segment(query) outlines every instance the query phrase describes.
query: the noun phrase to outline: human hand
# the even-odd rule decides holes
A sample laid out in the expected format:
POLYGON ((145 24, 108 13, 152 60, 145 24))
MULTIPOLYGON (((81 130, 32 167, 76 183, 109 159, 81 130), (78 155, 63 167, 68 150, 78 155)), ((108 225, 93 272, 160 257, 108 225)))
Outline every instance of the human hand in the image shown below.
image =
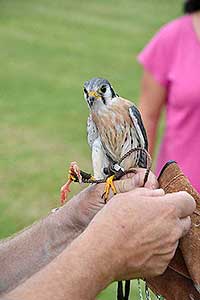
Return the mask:
POLYGON ((8 294, 8 298, 15 299, 67 299, 94 299, 98 293, 114 280, 131 279, 131 278, 155 276, 163 272, 167 266, 175 251, 178 243, 178 239, 188 231, 190 227, 190 220, 189 216, 195 208, 195 203, 192 197, 185 192, 181 192, 164 195, 163 190, 152 190, 144 188, 140 188, 132 191, 114 196, 93 219, 85 230, 49 264, 8 294))
POLYGON ((195 209, 195 202, 191 196, 185 192, 180 192, 164 195, 164 190, 150 190, 143 188, 139 188, 124 194, 119 194, 114 197, 109 202, 94 218, 86 230, 89 234, 94 249, 98 249, 96 254, 99 258, 99 265, 103 264, 104 273, 108 275, 111 281, 118 280, 145 277, 152 277, 163 273, 174 255, 180 238, 188 232, 191 222, 189 217, 195 209))
MULTIPOLYGON (((63 222, 70 223, 73 227, 79 231, 83 231, 87 226, 99 210, 103 208, 105 204, 103 198, 102 200, 102 195, 104 191, 105 186, 104 182, 99 184, 94 184, 85 189, 81 192, 75 196, 69 201, 61 208, 60 208, 58 213, 62 214, 63 218, 63 222), (67 212, 68 217, 66 220, 66 213, 67 212)), ((138 168, 135 174, 131 173, 126 175, 123 179, 115 181, 115 186, 118 193, 124 193, 130 191, 135 188, 143 186, 144 178, 146 169, 142 168, 138 168)), ((158 183, 155 175, 151 171, 145 186, 150 189, 154 189, 158 187, 158 183)), ((109 199, 110 199, 114 196, 111 190, 110 192, 109 199)))

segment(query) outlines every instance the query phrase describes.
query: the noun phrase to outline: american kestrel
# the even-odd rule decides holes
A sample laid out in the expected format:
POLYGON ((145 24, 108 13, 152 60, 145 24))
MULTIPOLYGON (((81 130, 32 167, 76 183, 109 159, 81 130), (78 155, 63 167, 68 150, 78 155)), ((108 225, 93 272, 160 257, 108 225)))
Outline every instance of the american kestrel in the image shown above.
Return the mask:
MULTIPOLYGON (((115 194, 116 192, 113 180, 118 179, 127 172, 131 172, 134 168, 139 167, 147 168, 149 158, 148 155, 148 144, 146 132, 142 121, 140 113, 133 103, 117 95, 110 83, 106 79, 100 78, 92 78, 92 79, 84 83, 84 97, 89 107, 90 113, 87 124, 87 128, 88 142, 92 151, 92 158, 94 177, 86 176, 89 182, 101 181, 102 179, 106 179, 106 187, 104 195, 105 201, 108 197, 110 187, 115 194)), ((63 203, 69 190, 69 186, 72 181, 86 182, 85 177, 86 172, 84 175, 75 162, 73 162, 70 167, 69 178, 68 182, 61 188, 61 197, 63 203)))
MULTIPOLYGON (((118 179, 123 175, 129 172, 134 172, 134 168, 140 167, 147 168, 146 175, 144 179, 144 184, 148 177, 151 165, 151 159, 148 153, 148 144, 146 132, 142 121, 140 113, 133 103, 117 95, 110 83, 106 79, 100 78, 94 78, 84 83, 84 97, 89 107, 90 113, 87 124, 87 130, 88 142, 92 151, 92 158, 94 177, 80 170, 76 162, 72 162, 70 166, 68 182, 61 188, 61 201, 64 202, 69 191, 69 186, 72 181, 87 182, 106 182, 105 189, 103 196, 105 202, 107 201, 110 189, 110 187, 115 195, 116 191, 113 180, 118 179)), ((130 283, 129 279, 125 284, 125 295, 123 295, 123 288, 122 281, 118 282, 117 300, 129 300, 130 283)))

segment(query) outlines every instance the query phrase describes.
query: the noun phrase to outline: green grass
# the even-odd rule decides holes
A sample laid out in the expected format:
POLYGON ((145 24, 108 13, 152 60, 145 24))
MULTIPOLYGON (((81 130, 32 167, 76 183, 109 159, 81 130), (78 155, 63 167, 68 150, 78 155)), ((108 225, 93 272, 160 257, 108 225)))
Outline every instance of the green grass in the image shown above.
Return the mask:
MULTIPOLYGON (((160 0, 139 1, 133 0, 96 0, 76 1, 62 0, 36 0, 32 1, 22 0, 2 0, 0 12, 0 148, 0 237, 3 238, 19 230, 48 213, 51 208, 58 205, 59 193, 59 187, 63 184, 66 168, 71 160, 77 160, 85 171, 91 169, 90 151, 86 141, 86 132, 85 127, 88 111, 82 95, 82 86, 84 81, 94 76, 101 76, 110 80, 119 94, 136 102, 139 94, 139 85, 141 70, 136 61, 137 54, 159 27, 173 18, 181 14, 182 0, 160 0)), ((102 293, 101 299, 113 299, 114 294, 112 286, 102 293)), ((80 189, 76 187, 72 190, 76 192, 80 189)))

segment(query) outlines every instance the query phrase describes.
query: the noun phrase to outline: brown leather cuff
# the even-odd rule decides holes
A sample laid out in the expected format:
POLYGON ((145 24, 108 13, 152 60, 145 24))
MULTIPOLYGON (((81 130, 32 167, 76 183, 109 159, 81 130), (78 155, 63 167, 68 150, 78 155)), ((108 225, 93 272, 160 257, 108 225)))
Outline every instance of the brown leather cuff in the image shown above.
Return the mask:
POLYGON ((186 191, 194 197, 197 206, 195 211, 191 217, 192 225, 190 232, 185 237, 181 239, 179 248, 178 248, 174 257, 170 263, 169 266, 163 275, 147 280, 147 282, 150 287, 155 293, 160 294, 166 298, 166 300, 200 300, 200 295, 194 287, 194 283, 200 287, 200 196, 196 190, 192 186, 188 179, 182 172, 176 162, 170 160, 163 168, 158 179, 160 187, 163 188, 166 193, 181 191, 186 191))
POLYGON ((146 280, 148 285, 155 294, 157 294, 161 295, 167 300, 198 300, 200 299, 200 295, 196 290, 194 287, 192 280, 186 278, 175 271, 168 267, 166 271, 162 275, 146 280))

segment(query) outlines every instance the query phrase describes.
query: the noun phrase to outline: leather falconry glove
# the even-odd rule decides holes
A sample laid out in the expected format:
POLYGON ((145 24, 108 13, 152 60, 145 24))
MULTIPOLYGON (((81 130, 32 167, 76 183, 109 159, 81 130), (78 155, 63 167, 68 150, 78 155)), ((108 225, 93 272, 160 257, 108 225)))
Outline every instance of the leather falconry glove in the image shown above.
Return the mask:
POLYGON ((189 233, 184 237, 181 240, 174 257, 170 263, 166 271, 162 275, 146 280, 148 285, 155 294, 160 294, 167 300, 200 300, 200 196, 180 169, 175 161, 169 161, 163 168, 158 178, 160 187, 167 193, 182 191, 185 191, 192 195, 196 202, 196 209, 191 217, 192 224, 189 233))

